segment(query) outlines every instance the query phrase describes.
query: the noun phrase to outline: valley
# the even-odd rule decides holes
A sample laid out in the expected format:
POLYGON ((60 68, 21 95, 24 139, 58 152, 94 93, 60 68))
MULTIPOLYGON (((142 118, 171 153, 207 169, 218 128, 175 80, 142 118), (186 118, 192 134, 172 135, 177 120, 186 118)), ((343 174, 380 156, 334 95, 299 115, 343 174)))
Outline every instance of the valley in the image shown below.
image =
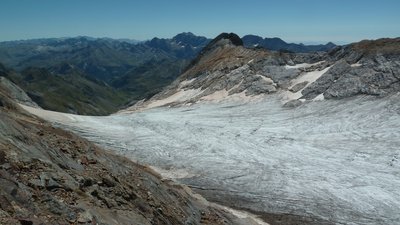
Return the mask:
POLYGON ((21 107, 33 114, 52 123, 56 127, 71 131, 109 151, 128 158, 141 165, 147 165, 159 173, 163 180, 170 180, 185 185, 211 202, 235 209, 253 213, 269 224, 366 224, 396 224, 400 219, 396 212, 400 209, 400 193, 396 188, 400 183, 398 179, 400 135, 399 54, 399 39, 383 39, 361 42, 333 49, 327 53, 320 52, 292 54, 244 47, 243 41, 235 34, 222 33, 207 45, 176 80, 155 95, 108 116, 84 116, 44 110, 34 105, 26 106, 27 95, 16 95, 21 107))
POLYGON ((28 110, 53 122, 58 126, 75 132, 107 149, 111 149, 137 162, 146 164, 160 169, 161 174, 187 185, 210 200, 236 208, 245 209, 264 216, 271 224, 278 224, 271 215, 280 215, 310 224, 396 224, 399 220, 400 193, 397 188, 400 184, 398 179, 400 135, 400 95, 380 99, 369 97, 357 97, 345 100, 330 100, 311 102, 294 109, 283 108, 280 95, 272 95, 252 102, 229 101, 220 103, 200 103, 190 106, 151 109, 143 112, 117 114, 106 117, 90 117, 28 110))
POLYGON ((371 0, 334 2, 313 0, 303 1, 256 0, 238 1, 94 1, 25 1, 3 0, 0 9, 0 152, 0 225, 400 225, 400 17, 398 0, 375 1, 371 0))

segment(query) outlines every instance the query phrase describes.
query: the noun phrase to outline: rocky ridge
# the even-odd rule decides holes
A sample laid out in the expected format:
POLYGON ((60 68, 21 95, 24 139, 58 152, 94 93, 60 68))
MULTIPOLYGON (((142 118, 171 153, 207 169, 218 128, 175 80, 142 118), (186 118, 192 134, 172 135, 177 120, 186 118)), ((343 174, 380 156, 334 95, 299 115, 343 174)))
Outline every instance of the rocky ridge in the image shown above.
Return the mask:
POLYGON ((302 92, 305 99, 311 99, 322 93, 325 98, 343 98, 361 94, 381 96, 385 96, 400 91, 400 38, 395 39, 381 39, 373 41, 364 41, 343 47, 337 47, 328 53, 329 58, 332 68, 319 79, 302 92))
POLYGON ((373 41, 364 41, 341 47, 337 47, 326 53, 321 52, 311 53, 287 53, 270 51, 263 49, 249 49, 233 42, 232 37, 239 38, 233 34, 221 34, 208 45, 192 63, 190 67, 173 83, 162 92, 145 102, 141 102, 128 110, 134 110, 140 108, 150 108, 165 105, 191 104, 196 102, 232 99, 248 100, 274 93, 281 95, 283 105, 291 107, 301 105, 304 101, 345 98, 361 94, 379 96, 386 96, 400 91, 400 73, 399 69, 400 61, 400 39, 381 39, 373 41))
POLYGON ((17 102, 26 105, 34 107, 39 107, 22 89, 7 79, 6 77, 0 76, 0 92, 10 98, 15 100, 17 102))

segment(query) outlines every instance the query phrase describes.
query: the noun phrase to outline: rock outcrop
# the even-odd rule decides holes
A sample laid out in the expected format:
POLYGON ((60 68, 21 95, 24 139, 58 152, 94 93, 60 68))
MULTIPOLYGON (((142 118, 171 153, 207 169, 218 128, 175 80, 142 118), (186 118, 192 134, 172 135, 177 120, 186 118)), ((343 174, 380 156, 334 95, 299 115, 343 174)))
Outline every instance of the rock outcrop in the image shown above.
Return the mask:
POLYGON ((40 107, 34 102, 33 102, 31 98, 20 88, 6 78, 0 76, 0 89, 3 90, 4 94, 8 95, 9 97, 14 99, 19 103, 34 107, 40 107))
POLYGON ((19 103, 30 106, 35 107, 40 107, 34 102, 33 102, 31 98, 19 87, 5 77, 9 72, 1 63, 0 66, 0 92, 19 103))
POLYGON ((333 50, 329 53, 331 57, 330 60, 333 65, 331 69, 303 91, 304 98, 311 99, 322 93, 325 98, 342 98, 349 97, 360 94, 384 96, 400 91, 400 38, 395 39, 381 39, 374 41, 364 41, 344 47, 339 47, 333 50))

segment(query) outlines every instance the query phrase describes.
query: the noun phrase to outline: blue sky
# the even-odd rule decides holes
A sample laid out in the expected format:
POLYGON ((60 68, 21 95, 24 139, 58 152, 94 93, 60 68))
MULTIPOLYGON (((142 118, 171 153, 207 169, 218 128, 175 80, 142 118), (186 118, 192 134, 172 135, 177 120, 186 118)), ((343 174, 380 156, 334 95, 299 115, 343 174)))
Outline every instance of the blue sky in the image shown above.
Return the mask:
POLYGON ((337 43, 345 43, 357 41, 364 39, 374 39, 382 37, 400 37, 400 0, 290 0, 162 0, 35 0, 0 0, 0 41, 49 37, 69 37, 83 35, 97 37, 126 38, 141 40, 149 39, 156 36, 166 38, 171 37, 181 32, 191 31, 196 34, 212 38, 222 32, 234 32, 241 36, 248 34, 254 34, 266 37, 279 37, 289 42, 318 43, 330 41, 337 43))

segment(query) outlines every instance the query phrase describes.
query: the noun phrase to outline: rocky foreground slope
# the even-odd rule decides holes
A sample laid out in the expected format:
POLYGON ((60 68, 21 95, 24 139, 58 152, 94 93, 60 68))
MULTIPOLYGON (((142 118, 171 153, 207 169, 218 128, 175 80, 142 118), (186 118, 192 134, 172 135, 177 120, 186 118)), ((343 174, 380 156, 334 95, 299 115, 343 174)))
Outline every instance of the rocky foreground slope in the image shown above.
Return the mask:
MULTIPOLYGON (((114 155, 71 133, 54 127, 50 124, 28 113, 18 106, 10 97, 22 98, 25 103, 30 102, 25 94, 15 93, 4 87, 3 83, 7 83, 9 88, 15 86, 1 77, 0 96, 0 224, 132 224, 248 224, 253 222, 243 219, 239 219, 220 209, 211 206, 205 201, 195 197, 188 189, 163 179, 149 168, 136 164, 125 158, 114 155)), ((17 93, 21 91, 16 87, 17 93)))

